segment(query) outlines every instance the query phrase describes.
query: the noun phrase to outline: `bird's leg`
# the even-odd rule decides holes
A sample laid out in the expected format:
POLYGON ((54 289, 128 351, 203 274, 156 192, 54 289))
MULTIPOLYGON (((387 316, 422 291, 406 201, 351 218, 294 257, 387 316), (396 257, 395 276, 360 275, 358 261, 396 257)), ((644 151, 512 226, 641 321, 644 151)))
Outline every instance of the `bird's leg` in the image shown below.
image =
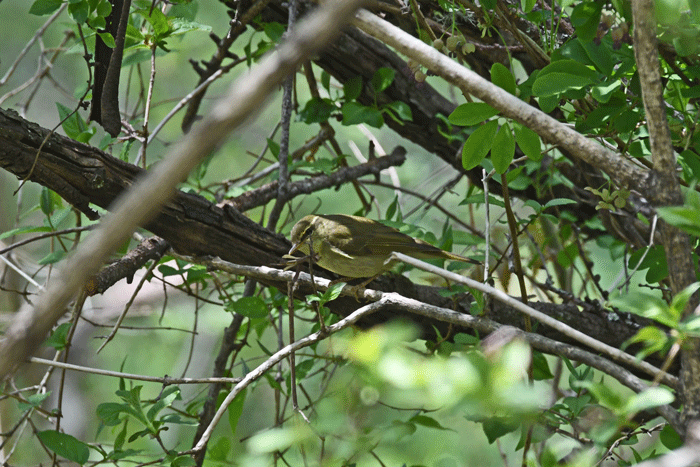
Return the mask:
MULTIPOLYGON (((380 273, 369 278, 357 285, 348 285, 352 288, 355 299, 360 303, 359 293, 366 288, 366 286, 382 274, 380 273)), ((356 278, 345 277, 334 280, 329 283, 329 287, 335 283, 344 282, 348 282, 356 278)))

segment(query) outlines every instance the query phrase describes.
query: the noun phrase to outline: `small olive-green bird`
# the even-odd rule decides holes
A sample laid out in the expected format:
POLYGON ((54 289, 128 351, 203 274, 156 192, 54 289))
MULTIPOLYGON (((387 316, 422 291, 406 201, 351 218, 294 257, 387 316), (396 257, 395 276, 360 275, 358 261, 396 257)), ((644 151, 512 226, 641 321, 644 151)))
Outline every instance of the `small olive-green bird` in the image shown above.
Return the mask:
POLYGON ((420 259, 431 259, 440 258, 480 264, 478 261, 442 250, 426 242, 402 233, 396 229, 365 217, 346 215, 308 215, 297 222, 292 229, 291 234, 292 247, 289 255, 298 250, 308 255, 313 251, 315 263, 324 268, 348 278, 363 278, 377 276, 391 269, 397 261, 388 261, 392 252, 398 252, 420 259))

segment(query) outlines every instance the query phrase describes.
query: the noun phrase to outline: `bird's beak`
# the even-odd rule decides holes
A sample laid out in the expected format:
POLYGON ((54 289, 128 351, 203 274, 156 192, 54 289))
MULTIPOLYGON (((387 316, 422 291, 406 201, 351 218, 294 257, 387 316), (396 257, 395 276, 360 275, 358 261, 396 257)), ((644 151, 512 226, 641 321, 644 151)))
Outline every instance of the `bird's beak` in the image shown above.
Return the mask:
POLYGON ((288 255, 292 255, 293 253, 297 251, 302 244, 302 242, 298 242, 298 243, 292 245, 292 248, 289 250, 288 255))

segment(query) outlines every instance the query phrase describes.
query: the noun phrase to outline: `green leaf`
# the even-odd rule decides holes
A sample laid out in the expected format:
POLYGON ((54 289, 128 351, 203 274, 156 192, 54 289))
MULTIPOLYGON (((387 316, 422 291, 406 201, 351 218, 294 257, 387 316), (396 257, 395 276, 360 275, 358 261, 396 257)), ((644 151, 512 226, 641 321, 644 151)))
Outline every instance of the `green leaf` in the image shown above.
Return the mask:
MULTIPOLYGON (((533 93, 536 86, 545 86, 548 75, 566 75, 578 78, 588 83, 594 83, 597 79, 597 72, 591 68, 575 60, 567 59, 553 61, 553 62, 543 68, 538 74, 533 85, 533 93)), ((563 89, 576 88, 570 86, 563 89)))
POLYGON ((700 282, 696 282, 688 286, 683 290, 673 297, 672 302, 671 300, 670 310, 679 320, 683 313, 683 312, 691 297, 700 287, 700 282))
POLYGON ((64 250, 58 250, 48 254, 38 261, 39 266, 40 265, 53 264, 59 262, 66 254, 64 250))
POLYGON ((89 446, 70 435, 52 430, 47 430, 38 433, 38 437, 47 448, 64 458, 82 465, 88 461, 89 457, 89 446))
POLYGON ((463 146, 462 155, 462 164, 465 170, 469 170, 479 165, 491 148, 498 128, 498 121, 490 121, 476 129, 469 137, 463 146))
POLYGON ((207 458, 212 461, 226 465, 231 465, 227 458, 231 448, 231 446, 229 438, 221 436, 216 442, 210 444, 210 446, 207 450, 207 458))
POLYGON ((542 160, 543 156, 541 149, 541 143, 540 136, 535 132, 526 126, 519 124, 515 124, 514 127, 515 139, 518 145, 525 155, 531 160, 538 162, 542 160))
POLYGON ((454 342, 457 344, 466 345, 470 346, 478 344, 480 341, 478 338, 472 335, 464 333, 459 333, 454 336, 454 342))
POLYGON ((264 301, 259 297, 251 296, 249 297, 243 297, 233 302, 226 303, 225 309, 228 311, 238 313, 249 318, 262 318, 268 315, 269 311, 264 301))
POLYGON ((181 399, 181 389, 177 386, 169 386, 163 390, 155 404, 153 404, 146 414, 146 416, 149 420, 154 421, 156 417, 162 410, 171 405, 175 401, 181 399))
POLYGON ((491 150, 491 159, 497 173, 502 174, 507 171, 513 159, 515 150, 515 141, 510 127, 508 123, 507 123, 501 127, 495 137, 491 150))
POLYGON ((121 423, 121 417, 122 413, 126 413, 126 405, 119 403, 110 402, 99 404, 96 410, 96 414, 99 420, 106 426, 115 426, 121 423))
POLYGON ((525 14, 531 12, 534 7, 536 3, 536 0, 521 0, 521 8, 525 14))
POLYGON ((578 37, 584 42, 590 42, 595 36, 597 32, 601 13, 603 6, 603 2, 591 1, 585 1, 576 6, 572 12, 571 17, 571 22, 575 29, 578 37))
POLYGON ((346 284, 345 282, 342 282, 334 284, 321 294, 318 294, 308 297, 308 301, 311 302, 317 301, 322 306, 326 303, 330 301, 335 300, 340 294, 342 290, 346 284))
MULTIPOLYGON (((591 63, 595 66, 596 70, 606 76, 612 76, 616 73, 624 73, 626 70, 625 66, 634 66, 632 59, 628 65, 621 61, 622 57, 616 52, 614 57, 610 43, 606 41, 596 44, 594 41, 582 43, 583 48, 591 63)), ((615 80, 620 83, 618 75, 615 80)))
POLYGON ((71 327, 71 323, 63 323, 58 326, 46 340, 43 344, 54 348, 57 350, 62 350, 66 347, 67 341, 67 336, 69 331, 71 327))
POLYGON ((695 208, 687 205, 682 206, 667 206, 657 208, 657 212, 662 219, 668 223, 692 235, 700 237, 700 216, 695 208))
POLYGON ((327 90, 330 90, 330 81, 331 77, 329 73, 324 70, 321 74, 321 83, 323 87, 327 90))
POLYGON ((385 216, 387 220, 391 220, 395 215, 397 211, 398 203, 398 195, 395 195, 395 196, 393 200, 387 208, 385 216))
POLYGON ((374 74, 372 78, 371 83, 373 88, 377 93, 381 92, 390 86, 394 79, 396 71, 394 69, 386 67, 382 67, 377 70, 374 74))
POLYGON ((169 18, 170 29, 169 34, 170 36, 181 35, 191 31, 195 31, 210 32, 212 27, 206 25, 183 18, 178 17, 178 18, 169 18))
POLYGON ((138 9, 133 12, 140 15, 151 25, 157 39, 155 40, 161 40, 166 37, 170 31, 170 24, 169 24, 166 16, 157 8, 151 8, 147 9, 138 9))
POLYGON ((102 17, 106 17, 110 15, 112 10, 112 6, 109 0, 100 0, 95 8, 95 13, 100 16, 102 17))
POLYGON ((625 402, 620 395, 604 384, 591 381, 578 381, 576 384, 578 387, 588 389, 599 402, 604 406, 616 412, 623 408, 625 402))
POLYGON ((87 125, 84 120, 80 117, 79 113, 59 103, 56 103, 59 115, 62 122, 62 127, 66 133, 66 135, 73 139, 77 139, 78 136, 87 129, 87 125))
POLYGON ((566 268, 570 267, 579 255, 579 250, 576 243, 570 243, 559 251, 557 255, 557 261, 561 267, 566 268))
POLYGON ((81 24, 85 23, 89 15, 89 3, 85 0, 81 0, 77 1, 73 1, 69 2, 68 7, 68 12, 71 17, 76 23, 81 24))
POLYGON ((43 232, 49 232, 53 230, 49 227, 45 226, 26 226, 7 231, 0 234, 0 240, 17 235, 26 233, 43 232))
POLYGON ((191 467, 196 465, 196 461, 192 457, 191 455, 181 455, 175 457, 171 459, 168 465, 172 467, 191 467))
POLYGON ((556 72, 551 72, 546 74, 540 73, 534 83, 532 89, 533 95, 540 97, 545 97, 556 96, 569 90, 581 89, 593 83, 591 79, 587 77, 568 73, 556 72))
POLYGON ((650 387, 640 393, 632 395, 626 402, 623 408, 622 412, 627 415, 630 416, 639 412, 671 403, 674 399, 672 392, 666 388, 660 387, 650 387))
POLYGON ((498 114, 499 112, 488 104, 484 103, 466 103, 459 106, 449 115, 448 119, 453 125, 466 126, 472 126, 482 122, 498 114))
POLYGON ((304 107, 298 114, 300 120, 307 124, 324 122, 330 118, 331 114, 336 108, 334 104, 328 99, 317 98, 315 97, 309 100, 304 107))
POLYGON ((103 41, 108 47, 113 48, 115 47, 115 41, 113 37, 110 33, 106 32, 98 32, 98 34, 103 41))
POLYGON ((227 410, 228 419, 231 430, 231 436, 235 435, 237 425, 241 416, 245 400, 247 393, 247 388, 243 388, 234 398, 227 410))
POLYGON ((571 199, 560 198, 556 198, 549 201, 545 204, 544 209, 551 207, 563 205, 574 204, 576 204, 576 201, 571 199))
POLYGON ((275 22, 266 22, 263 27, 264 33, 271 41, 276 43, 280 41, 285 31, 285 27, 281 23, 275 22))
POLYGON ((605 103, 609 102, 614 93, 621 87, 622 83, 619 79, 611 83, 604 83, 593 86, 591 93, 592 97, 598 101, 598 102, 605 103))
POLYGON ((348 126, 364 123, 376 128, 380 128, 384 123, 383 116, 379 110, 359 104, 355 102, 347 102, 342 105, 341 112, 343 116, 342 123, 343 125, 348 126))
POLYGON ((686 181, 690 181, 694 179, 700 179, 700 157, 692 150, 688 149, 680 153, 678 157, 678 161, 681 166, 683 170, 683 174, 686 181))
POLYGON ((629 293, 619 297, 614 298, 609 301, 610 305, 616 307, 625 312, 629 312, 644 317, 652 319, 666 326, 673 328, 678 326, 678 317, 673 314, 665 301, 659 296, 641 292, 629 293))
POLYGON ((482 428, 490 445, 492 444, 498 439, 518 429, 520 425, 517 421, 507 418, 500 418, 495 417, 484 420, 482 423, 482 428))
POLYGON ((407 121, 409 122, 413 121, 411 108, 408 104, 402 101, 395 101, 386 105, 383 109, 389 109, 395 113, 397 118, 399 122, 407 121))
POLYGON ((491 79, 492 83, 502 88, 515 96, 517 85, 514 77, 510 70, 501 63, 497 62, 492 65, 491 71, 491 79))
POLYGON ((432 428, 440 430, 448 430, 444 427, 436 420, 434 418, 423 415, 417 415, 412 417, 411 417, 409 421, 421 426, 432 428))
POLYGON ((623 343, 623 349, 634 343, 643 343, 643 349, 637 352, 637 357, 642 359, 656 352, 660 352, 666 347, 670 337, 657 326, 646 326, 641 329, 633 336, 623 343))
POLYGON ((532 354, 533 379, 537 381, 552 379, 554 375, 553 375, 549 367, 548 362, 546 358, 541 352, 537 351, 533 351, 532 354))
POLYGON ((205 266, 197 265, 193 265, 187 269, 186 274, 186 282, 189 284, 199 281, 203 281, 210 277, 209 272, 205 266))
POLYGON ((539 97, 538 102, 540 108, 543 112, 548 113, 555 109, 559 104, 559 97, 555 95, 551 96, 547 96, 539 97))
POLYGON ((675 450, 683 445, 683 441, 679 435, 671 426, 672 425, 666 424, 660 433, 659 438, 664 447, 665 447, 669 450, 675 450))
POLYGON ((36 394, 32 394, 26 397, 26 402, 20 402, 16 405, 18 409, 23 412, 31 409, 40 407, 44 400, 45 400, 51 395, 51 391, 46 391, 48 392, 36 394))
POLYGON ((29 13, 34 15, 41 16, 50 14, 56 11, 62 4, 64 0, 36 0, 29 9, 29 13))
POLYGON ((362 90, 363 82, 361 76, 356 76, 349 79, 345 82, 343 86, 344 94, 346 101, 352 101, 357 99, 360 95, 362 90))

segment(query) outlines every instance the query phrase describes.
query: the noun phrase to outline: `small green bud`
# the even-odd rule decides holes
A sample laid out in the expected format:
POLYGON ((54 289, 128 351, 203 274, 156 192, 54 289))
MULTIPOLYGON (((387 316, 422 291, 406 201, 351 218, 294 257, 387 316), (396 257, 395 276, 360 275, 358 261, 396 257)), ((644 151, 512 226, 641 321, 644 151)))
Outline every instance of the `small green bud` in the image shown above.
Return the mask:
POLYGON ((454 52, 457 48, 459 44, 459 38, 453 36, 446 39, 446 46, 449 51, 454 52))

